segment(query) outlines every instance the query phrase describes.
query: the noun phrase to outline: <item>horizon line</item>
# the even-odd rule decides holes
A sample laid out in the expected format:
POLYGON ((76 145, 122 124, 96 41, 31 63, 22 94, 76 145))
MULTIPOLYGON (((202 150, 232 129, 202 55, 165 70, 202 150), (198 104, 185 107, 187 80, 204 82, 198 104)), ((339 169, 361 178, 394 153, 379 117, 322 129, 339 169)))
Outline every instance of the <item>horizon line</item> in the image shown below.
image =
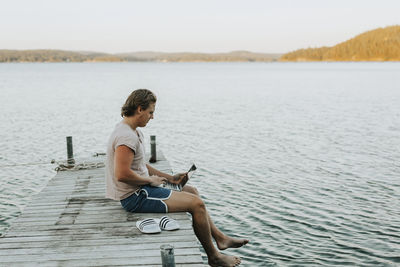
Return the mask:
POLYGON ((259 54, 284 54, 289 52, 260 52, 242 49, 233 50, 222 52, 210 52, 188 51, 182 51, 168 52, 164 51, 146 50, 140 50, 124 52, 108 52, 93 50, 77 50, 73 49, 73 50, 54 48, 44 48, 22 49, 16 49, 4 48, 0 48, 0 51, 8 50, 11 51, 40 51, 45 50, 60 51, 75 52, 80 53, 84 52, 99 53, 109 54, 113 55, 117 54, 134 53, 164 53, 168 54, 179 53, 187 53, 208 54, 225 54, 237 52, 245 52, 259 54))

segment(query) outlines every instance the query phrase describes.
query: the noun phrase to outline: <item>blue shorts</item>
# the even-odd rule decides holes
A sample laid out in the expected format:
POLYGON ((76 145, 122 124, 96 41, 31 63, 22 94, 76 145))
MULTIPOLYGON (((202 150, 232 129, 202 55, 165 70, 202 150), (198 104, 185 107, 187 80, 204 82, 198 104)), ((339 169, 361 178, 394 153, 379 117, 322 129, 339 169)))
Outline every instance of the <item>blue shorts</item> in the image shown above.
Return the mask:
POLYGON ((162 201, 169 199, 172 193, 173 192, 169 189, 159 187, 155 187, 147 185, 144 185, 137 191, 130 196, 120 201, 122 206, 125 210, 130 212, 145 213, 167 213, 168 209, 167 205, 162 201))

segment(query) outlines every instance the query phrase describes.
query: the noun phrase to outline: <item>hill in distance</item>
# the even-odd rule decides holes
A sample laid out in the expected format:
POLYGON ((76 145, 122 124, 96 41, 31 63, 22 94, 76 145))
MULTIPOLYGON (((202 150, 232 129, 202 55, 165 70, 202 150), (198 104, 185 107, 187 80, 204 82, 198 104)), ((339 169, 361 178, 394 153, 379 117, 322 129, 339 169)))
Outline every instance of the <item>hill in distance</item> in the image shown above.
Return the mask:
POLYGON ((87 52, 77 52, 58 50, 48 50, 41 49, 37 50, 0 50, 0 62, 95 62, 100 62, 105 61, 109 62, 116 61, 121 61, 121 59, 115 56, 103 53, 87 52))
POLYGON ((400 61, 400 26, 396 25, 383 28, 380 28, 365 32, 351 39, 331 47, 311 48, 301 49, 282 55, 279 61, 400 61))
POLYGON ((196 53, 190 52, 172 53, 168 53, 145 51, 147 52, 141 52, 125 53, 117 54, 115 55, 127 61, 148 61, 171 62, 267 62, 276 61, 280 58, 281 54, 275 54, 257 53, 246 51, 234 51, 227 53, 196 53))
POLYGON ((245 51, 235 51, 227 53, 173 53, 151 52, 138 52, 114 54, 110 54, 97 52, 83 51, 78 52, 58 50, 44 50, 0 50, 0 62, 118 62, 135 61, 144 62, 148 61, 152 62, 266 62, 277 61, 282 54, 274 54, 256 53, 245 51))

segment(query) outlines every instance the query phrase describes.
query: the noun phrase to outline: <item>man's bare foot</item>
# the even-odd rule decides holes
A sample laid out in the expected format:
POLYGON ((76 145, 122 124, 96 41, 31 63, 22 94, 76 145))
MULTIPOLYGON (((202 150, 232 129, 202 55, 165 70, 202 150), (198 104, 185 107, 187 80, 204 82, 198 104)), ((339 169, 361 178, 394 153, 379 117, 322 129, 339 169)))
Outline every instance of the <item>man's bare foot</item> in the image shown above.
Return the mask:
POLYGON ((247 239, 240 239, 234 238, 227 236, 226 235, 223 239, 219 240, 216 241, 219 250, 224 250, 228 248, 238 248, 242 246, 247 244, 250 241, 247 239))
POLYGON ((210 266, 215 267, 220 267, 218 266, 227 267, 234 267, 240 265, 241 261, 241 260, 239 257, 226 255, 221 253, 219 253, 213 258, 209 258, 208 262, 210 266))

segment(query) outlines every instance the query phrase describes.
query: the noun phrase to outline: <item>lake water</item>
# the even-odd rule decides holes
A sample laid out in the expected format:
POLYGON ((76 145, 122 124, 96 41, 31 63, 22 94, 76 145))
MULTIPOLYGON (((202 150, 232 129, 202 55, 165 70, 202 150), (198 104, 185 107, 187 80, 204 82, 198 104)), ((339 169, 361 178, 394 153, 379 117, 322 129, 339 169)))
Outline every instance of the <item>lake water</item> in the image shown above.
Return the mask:
POLYGON ((110 63, 0 64, 0 233, 4 233, 14 218, 18 216, 34 194, 38 193, 55 174, 55 165, 47 164, 53 159, 66 159, 65 136, 73 136, 75 157, 86 158, 97 152, 105 152, 106 141, 115 124, 120 120, 120 107, 133 88, 151 88, 158 96, 155 117, 143 131, 147 135, 156 135, 158 146, 170 161, 174 171, 185 171, 193 160, 199 168, 191 183, 198 187, 217 226, 231 235, 249 237, 252 241, 246 247, 227 252, 242 257, 244 266, 335 266, 339 265, 362 266, 392 266, 400 264, 400 63, 110 63), (48 163, 35 165, 11 166, 27 163, 48 163))

